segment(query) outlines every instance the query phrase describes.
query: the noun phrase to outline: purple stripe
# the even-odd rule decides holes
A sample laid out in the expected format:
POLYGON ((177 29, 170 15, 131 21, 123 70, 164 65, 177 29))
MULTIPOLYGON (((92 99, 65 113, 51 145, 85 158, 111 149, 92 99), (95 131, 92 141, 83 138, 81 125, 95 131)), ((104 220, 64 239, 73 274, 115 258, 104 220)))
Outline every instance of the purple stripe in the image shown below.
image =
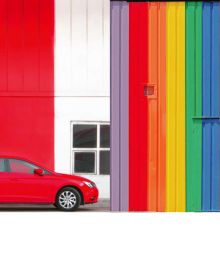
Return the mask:
POLYGON ((120 211, 120 205, 119 201, 120 197, 120 182, 119 178, 120 170, 120 164, 119 149, 120 151, 119 142, 120 129, 119 120, 120 116, 119 115, 119 106, 120 102, 119 101, 120 91, 119 87, 120 83, 120 75, 119 71, 120 67, 119 56, 120 58, 119 47, 119 42, 120 34, 119 30, 120 14, 120 4, 117 2, 111 2, 111 106, 111 152, 111 211, 120 211))
POLYGON ((115 2, 111 2, 111 211, 128 211, 128 130, 128 4, 124 1, 117 1, 115 2))
POLYGON ((129 164, 128 166, 129 160, 129 85, 128 87, 129 79, 129 67, 128 63, 129 51, 128 52, 129 44, 129 36, 128 32, 129 18, 129 8, 127 2, 122 2, 121 11, 121 75, 120 80, 121 78, 120 95, 120 119, 121 123, 120 132, 120 160, 121 170, 120 182, 121 186, 120 191, 120 211, 128 211, 128 201, 129 201, 128 197, 129 175, 128 177, 129 171, 129 164))

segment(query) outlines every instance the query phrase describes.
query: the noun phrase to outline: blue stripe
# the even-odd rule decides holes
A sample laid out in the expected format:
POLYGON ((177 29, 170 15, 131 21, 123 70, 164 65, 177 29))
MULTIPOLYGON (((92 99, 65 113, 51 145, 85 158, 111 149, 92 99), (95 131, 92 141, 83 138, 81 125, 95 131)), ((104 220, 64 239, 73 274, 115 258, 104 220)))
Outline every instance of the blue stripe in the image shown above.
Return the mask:
MULTIPOLYGON (((211 72, 212 82, 211 109, 212 116, 220 116, 220 100, 219 96, 220 92, 220 7, 219 3, 215 2, 212 9, 212 53, 211 51, 212 57, 212 70, 211 72)), ((219 204, 220 196, 219 190, 220 180, 220 125, 219 120, 212 121, 212 133, 211 137, 212 141, 211 169, 211 211, 218 211, 220 208, 220 202, 219 204)))
MULTIPOLYGON (((220 5, 217 1, 213 3, 203 3, 203 103, 202 108, 204 117, 218 117, 220 114, 220 43, 220 5)), ((206 119, 208 120, 203 120, 203 161, 202 166, 203 170, 202 174, 202 211, 220 211, 220 190, 219 192, 220 185, 220 123, 218 119, 212 120, 206 119)))
MULTIPOLYGON (((202 95, 203 99, 202 106, 203 116, 208 117, 211 115, 211 55, 211 3, 203 3, 203 91, 202 95)), ((203 151, 202 174, 202 211, 211 211, 211 125, 210 121, 203 121, 203 143, 202 147, 203 151)))

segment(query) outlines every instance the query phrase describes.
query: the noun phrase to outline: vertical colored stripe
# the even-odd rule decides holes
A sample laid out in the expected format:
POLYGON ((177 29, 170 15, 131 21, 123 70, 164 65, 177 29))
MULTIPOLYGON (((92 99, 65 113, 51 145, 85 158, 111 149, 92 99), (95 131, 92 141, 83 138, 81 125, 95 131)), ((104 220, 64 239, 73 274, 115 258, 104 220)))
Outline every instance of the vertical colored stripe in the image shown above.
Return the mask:
POLYGON ((177 71, 177 79, 176 92, 177 98, 176 103, 177 101, 176 114, 177 121, 176 132, 176 149, 177 147, 176 156, 176 173, 177 171, 176 177, 176 211, 181 212, 185 211, 186 195, 185 190, 186 186, 185 177, 185 3, 178 3, 177 8, 177 39, 176 37, 177 43, 177 59, 176 63, 177 71))
MULTIPOLYGON (((212 82, 211 89, 212 87, 211 106, 212 110, 211 115, 213 117, 220 117, 220 31, 220 3, 216 2, 212 4, 212 36, 211 41, 212 65, 211 74, 212 82)), ((212 121, 212 133, 211 137, 212 141, 212 153, 211 157, 212 157, 211 165, 212 169, 211 178, 211 211, 220 211, 220 191, 219 193, 220 186, 220 120, 216 119, 212 121)))
POLYGON ((202 123, 200 118, 202 115, 202 3, 191 2, 186 4, 186 186, 187 200, 186 207, 187 211, 201 211, 201 195, 202 173, 202 123))
POLYGON ((185 7, 185 3, 168 3, 167 6, 167 143, 166 147, 167 155, 167 179, 166 183, 167 193, 167 211, 185 211, 185 65, 185 7))
MULTIPOLYGON (((203 3, 203 108, 203 117, 211 117, 211 40, 212 32, 211 15, 212 11, 210 3, 203 3)), ((203 166, 202 173, 202 211, 211 211, 211 120, 203 120, 203 162, 202 168, 203 166)))
POLYGON ((157 202, 157 211, 165 211, 166 187, 166 74, 165 76, 166 70, 166 3, 159 3, 158 16, 158 93, 157 91, 158 99, 158 181, 157 202))
POLYGON ((119 203, 120 195, 120 135, 120 111, 119 113, 120 107, 120 46, 119 48, 120 40, 120 31, 119 27, 120 21, 120 8, 121 4, 117 2, 111 2, 111 152, 111 199, 111 211, 119 211, 120 207, 119 208, 120 202, 119 203))
POLYGON ((148 73, 147 86, 152 87, 153 89, 153 94, 147 97, 148 101, 148 164, 148 211, 165 211, 165 166, 166 148, 165 144, 166 130, 166 82, 164 73, 166 72, 166 7, 166 3, 149 3, 148 10, 148 66, 148 73))
POLYGON ((120 134, 120 167, 121 171, 120 180, 120 211, 127 211, 129 206, 128 204, 129 200, 129 194, 128 190, 129 182, 128 177, 129 179, 129 125, 128 121, 129 117, 129 90, 128 86, 129 80, 129 66, 128 62, 129 52, 129 41, 128 26, 129 26, 128 22, 129 18, 128 17, 129 11, 127 2, 123 2, 121 8, 121 24, 120 22, 121 29, 121 44, 120 48, 121 52, 121 73, 120 96, 120 104, 121 108, 120 113, 120 125, 121 129, 120 134))
POLYGON ((220 148, 219 115, 219 108, 220 104, 219 93, 220 72, 219 65, 220 61, 219 48, 220 44, 219 31, 220 22, 219 21, 219 3, 204 3, 203 6, 203 116, 207 118, 203 120, 203 177, 202 186, 203 194, 202 207, 203 211, 218 211, 220 206, 219 203, 219 195, 220 179, 219 175, 220 165, 220 148))
POLYGON ((176 178, 176 160, 175 156, 176 146, 176 141, 175 137, 176 131, 176 73, 176 64, 175 60, 176 56, 176 4, 174 3, 167 3, 167 91, 166 102, 167 114, 166 118, 167 122, 167 131, 166 154, 166 168, 167 166, 166 175, 166 211, 176 211, 176 190, 175 186, 176 178))
POLYGON ((147 103, 148 108, 147 112, 148 124, 148 171, 147 169, 148 177, 148 211, 157 211, 157 196, 158 174, 158 100, 157 96, 158 84, 158 3, 148 3, 148 33, 145 35, 148 35, 148 76, 147 83, 148 81, 148 86, 153 88, 153 92, 150 96, 146 96, 148 105, 147 103))
POLYGON ((111 147, 113 151, 111 155, 111 209, 114 211, 128 211, 128 165, 129 161, 128 132, 128 87, 128 4, 125 2, 113 2, 111 5, 111 129, 111 147))
POLYGON ((147 7, 148 3, 129 3, 129 59, 130 57, 129 66, 129 153, 130 157, 129 164, 129 211, 147 211, 147 196, 148 180, 147 176, 148 160, 147 162, 148 154, 148 140, 147 113, 147 99, 144 93, 144 85, 147 81, 147 55, 148 51, 147 32, 148 12, 147 7))

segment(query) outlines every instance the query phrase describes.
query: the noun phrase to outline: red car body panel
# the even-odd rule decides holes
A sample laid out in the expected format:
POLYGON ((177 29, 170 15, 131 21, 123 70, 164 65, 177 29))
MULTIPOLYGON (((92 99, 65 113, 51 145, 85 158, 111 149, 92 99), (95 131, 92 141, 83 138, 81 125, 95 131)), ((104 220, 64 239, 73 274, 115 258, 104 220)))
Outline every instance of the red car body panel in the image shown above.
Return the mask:
POLYGON ((51 204, 55 203, 57 193, 64 187, 71 186, 78 190, 82 197, 82 204, 92 203, 96 203, 98 200, 98 196, 99 192, 96 186, 91 187, 87 186, 85 182, 92 182, 84 177, 57 173, 53 171, 44 168, 35 163, 29 161, 25 159, 16 157, 12 157, 0 156, 0 158, 21 160, 35 165, 43 169, 43 170, 47 170, 49 174, 45 174, 41 176, 37 174, 16 173, 12 172, 0 172, 0 203, 46 203, 51 204))

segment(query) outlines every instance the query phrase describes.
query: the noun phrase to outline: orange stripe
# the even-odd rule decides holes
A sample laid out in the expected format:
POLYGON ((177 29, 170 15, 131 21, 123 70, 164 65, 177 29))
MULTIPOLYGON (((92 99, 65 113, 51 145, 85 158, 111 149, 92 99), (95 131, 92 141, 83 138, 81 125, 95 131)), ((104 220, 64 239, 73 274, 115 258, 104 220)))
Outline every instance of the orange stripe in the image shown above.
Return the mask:
POLYGON ((158 130, 158 135, 159 139, 158 144, 158 194, 157 211, 165 211, 165 207, 166 195, 165 191, 166 189, 166 75, 163 73, 166 73, 166 3, 161 2, 159 5, 158 30, 158 34, 159 38, 158 43, 158 62, 159 67, 158 72, 158 107, 159 111, 158 130))
POLYGON ((164 211, 165 207, 165 147, 165 106, 166 102, 165 93, 166 82, 164 77, 166 63, 165 59, 166 55, 165 41, 166 15, 166 3, 159 3, 153 2, 148 5, 149 13, 149 23, 148 34, 149 38, 148 53, 148 86, 154 87, 154 94, 148 97, 148 164, 148 211, 164 211))
POLYGON ((148 158, 148 194, 148 211, 156 211, 157 205, 156 200, 157 202, 157 157, 158 127, 158 106, 157 97, 158 75, 158 51, 157 53, 158 39, 157 33, 158 27, 158 3, 149 3, 149 17, 148 34, 149 38, 148 55, 148 86, 154 86, 154 93, 152 96, 148 96, 148 158))

